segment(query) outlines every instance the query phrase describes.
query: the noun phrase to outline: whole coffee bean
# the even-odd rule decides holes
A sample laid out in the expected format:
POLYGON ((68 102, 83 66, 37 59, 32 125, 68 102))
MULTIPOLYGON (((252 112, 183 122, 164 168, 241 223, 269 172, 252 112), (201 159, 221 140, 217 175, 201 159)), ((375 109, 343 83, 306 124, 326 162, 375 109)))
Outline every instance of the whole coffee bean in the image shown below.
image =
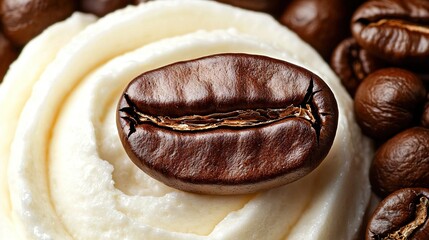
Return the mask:
POLYGON ((427 70, 429 55, 429 1, 425 0, 375 0, 367 2, 360 6, 353 16, 352 21, 352 32, 357 41, 360 45, 371 53, 390 62, 398 64, 404 64, 413 66, 417 65, 427 70))
POLYGON ((415 127, 406 130, 396 135, 383 144, 377 151, 370 169, 370 178, 373 191, 380 196, 384 196, 398 189, 409 187, 429 187, 429 129, 421 127, 415 127))
POLYGON ((279 9, 282 4, 282 0, 218 0, 216 1, 226 3, 228 4, 239 7, 247 9, 256 11, 260 11, 269 13, 273 13, 279 10, 279 9))
POLYGON ((290 4, 287 5, 283 14, 278 21, 294 31, 304 40, 312 46, 327 60, 329 60, 332 52, 339 42, 348 36, 350 32, 349 27, 350 19, 354 9, 361 2, 357 0, 350 1, 336 0, 292 0, 290 4))
POLYGON ((8 39, 18 46, 23 46, 34 37, 42 32, 46 28, 52 24, 65 19, 72 14, 75 9, 75 4, 73 0, 1 0, 1 19, 3 30, 8 39))
POLYGON ((361 48, 353 38, 348 38, 344 40, 337 46, 332 55, 330 64, 332 68, 338 75, 342 83, 350 94, 352 96, 354 96, 357 89, 363 79, 373 72, 384 67, 385 66, 385 62, 371 55, 365 50, 361 48))
POLYGON ((116 10, 124 7, 131 3, 131 0, 79 0, 79 10, 85 12, 94 14, 100 17, 101 17, 107 14, 116 10))
POLYGON ((146 173, 172 187, 186 191, 209 194, 244 194, 279 186, 296 180, 304 176, 317 167, 327 154, 335 136, 338 118, 338 111, 335 98, 328 86, 316 75, 303 68, 278 60, 262 56, 239 54, 221 54, 173 64, 144 73, 132 81, 125 90, 118 106, 117 123, 119 134, 125 149, 132 161, 146 173))
POLYGON ((383 200, 377 207, 368 223, 366 233, 366 240, 425 240, 429 239, 429 224, 428 220, 429 202, 429 189, 425 188, 404 188, 393 193, 383 200))
POLYGON ((354 104, 356 119, 362 130, 367 135, 378 140, 384 140, 389 138, 395 134, 413 125, 419 118, 419 113, 425 100, 426 95, 426 91, 422 82, 416 75, 409 71, 397 68, 388 68, 378 70, 370 75, 361 83, 356 92, 354 104))
POLYGON ((0 84, 2 81, 4 76, 9 68, 9 65, 16 59, 18 55, 18 51, 12 46, 8 39, 6 39, 4 35, 0 33, 0 60, 1 58, 0 65, 0 84))

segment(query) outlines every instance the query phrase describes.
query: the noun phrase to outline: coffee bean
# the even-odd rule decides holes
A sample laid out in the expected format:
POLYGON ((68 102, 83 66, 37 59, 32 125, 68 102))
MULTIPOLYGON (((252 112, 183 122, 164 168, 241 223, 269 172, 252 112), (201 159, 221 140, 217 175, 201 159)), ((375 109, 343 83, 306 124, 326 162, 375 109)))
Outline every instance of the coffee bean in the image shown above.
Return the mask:
POLYGON ((352 32, 357 41, 360 45, 371 53, 392 63, 416 67, 416 65, 426 70, 428 66, 429 52, 429 1, 425 0, 375 0, 364 3, 355 13, 352 19, 352 32))
POLYGON ((384 196, 398 189, 409 187, 429 187, 429 129, 421 127, 415 127, 406 130, 396 135, 383 144, 377 151, 370 170, 370 178, 373 191, 380 196, 384 196))
POLYGON ((378 140, 384 140, 405 129, 416 123, 426 96, 426 91, 422 82, 416 75, 409 71, 397 68, 385 68, 377 71, 371 74, 361 83, 356 92, 354 104, 356 119, 362 130, 367 135, 378 140))
POLYGON ((273 13, 279 10, 279 8, 282 4, 282 0, 218 0, 216 1, 226 3, 228 4, 239 7, 247 9, 256 11, 260 11, 269 13, 273 13))
POLYGON ((331 65, 332 69, 336 72, 340 79, 342 83, 350 94, 353 97, 359 85, 363 80, 367 76, 374 71, 384 67, 385 66, 385 62, 371 55, 365 50, 361 48, 353 38, 349 38, 344 40, 337 46, 332 55, 331 61, 331 65))
POLYGON ((350 19, 354 9, 360 1, 356 0, 350 1, 336 0, 292 0, 290 4, 287 5, 285 10, 279 21, 286 26, 294 31, 304 40, 316 49, 326 60, 330 59, 332 51, 338 44, 342 40, 348 36, 350 31, 349 26, 350 19))
POLYGON ((368 223, 366 233, 366 240, 424 240, 429 239, 429 224, 428 220, 429 202, 429 189, 425 188, 407 188, 396 191, 383 200, 377 207, 368 223))
POLYGON ((84 12, 91 13, 101 17, 107 14, 116 10, 124 7, 131 3, 131 0, 79 0, 79 9, 84 12))
POLYGON ((1 19, 3 30, 8 39, 18 46, 23 46, 34 37, 42 32, 46 28, 52 24, 65 19, 72 14, 75 9, 75 5, 73 0, 3 0, 1 3, 1 19))
POLYGON ((14 48, 8 39, 6 39, 4 35, 0 33, 0 60, 1 58, 0 65, 0 84, 2 81, 4 76, 9 68, 9 65, 16 59, 18 55, 18 51, 14 48))
POLYGON ((329 151, 335 135, 338 118, 336 101, 330 89, 319 77, 305 69, 282 61, 260 56, 241 54, 221 54, 184 62, 177 63, 144 73, 133 80, 125 90, 118 106, 117 124, 120 137, 126 151, 134 163, 148 174, 170 186, 186 191, 210 194, 240 194, 253 192, 282 185, 297 180, 310 172, 319 165, 329 151))

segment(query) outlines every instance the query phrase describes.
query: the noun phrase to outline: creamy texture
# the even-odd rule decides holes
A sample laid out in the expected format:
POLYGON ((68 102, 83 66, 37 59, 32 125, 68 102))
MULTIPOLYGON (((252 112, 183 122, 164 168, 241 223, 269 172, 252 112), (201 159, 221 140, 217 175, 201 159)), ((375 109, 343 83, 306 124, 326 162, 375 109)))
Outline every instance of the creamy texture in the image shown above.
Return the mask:
POLYGON ((0 88, 0 161, 0 239, 353 239, 358 231, 370 196, 370 190, 367 175, 369 163, 372 152, 369 141, 363 137, 353 119, 352 102, 335 75, 317 53, 295 35, 267 15, 246 11, 212 2, 211 1, 157 1, 123 9, 98 20, 84 14, 75 14, 69 19, 50 28, 28 45, 12 67, 0 88), (309 69, 326 81, 336 96, 339 108, 339 125, 332 149, 322 164, 311 174, 289 185, 251 195, 237 196, 211 196, 191 194, 172 189, 149 177, 132 164, 121 145, 116 129, 115 118, 116 105, 122 91, 131 79, 143 72, 175 62, 223 52, 237 52, 259 54, 286 60, 309 69))

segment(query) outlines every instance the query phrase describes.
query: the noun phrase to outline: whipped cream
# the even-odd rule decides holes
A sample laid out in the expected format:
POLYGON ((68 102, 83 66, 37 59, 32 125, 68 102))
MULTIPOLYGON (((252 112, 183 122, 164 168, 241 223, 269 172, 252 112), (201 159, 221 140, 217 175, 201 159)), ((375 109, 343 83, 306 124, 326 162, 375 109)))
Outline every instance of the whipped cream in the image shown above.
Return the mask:
POLYGON ((248 239, 353 239, 359 231, 370 196, 370 188, 367 176, 372 150, 369 140, 362 136, 353 118, 352 101, 333 72, 317 53, 293 33, 267 15, 235 8, 210 1, 192 0, 153 1, 120 10, 99 19, 78 12, 65 21, 52 26, 26 46, 19 58, 13 65, 0 88, 0 154, 0 239, 248 239), (326 81, 337 98, 339 110, 339 123, 336 138, 328 156, 317 169, 305 177, 291 184, 250 195, 230 196, 215 196, 186 193, 170 188, 146 175, 131 162, 121 145, 116 128, 115 115, 117 102, 125 86, 135 77, 143 72, 176 62, 226 52, 259 54, 288 61, 309 69, 326 81))

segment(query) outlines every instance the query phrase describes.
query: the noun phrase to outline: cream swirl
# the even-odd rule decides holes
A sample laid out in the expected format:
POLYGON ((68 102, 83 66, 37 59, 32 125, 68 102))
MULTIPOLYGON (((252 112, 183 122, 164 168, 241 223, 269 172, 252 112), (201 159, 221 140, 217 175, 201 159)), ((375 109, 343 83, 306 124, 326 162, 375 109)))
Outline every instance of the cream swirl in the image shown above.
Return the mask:
POLYGON ((370 190, 367 178, 368 166, 372 151, 368 140, 363 137, 353 120, 352 102, 334 74, 317 53, 290 31, 265 14, 251 12, 208 1, 192 0, 172 1, 156 1, 123 9, 98 20, 78 12, 69 19, 50 28, 28 45, 10 71, 0 89, 0 130, 4 135, 0 143, 0 196, 1 202, 0 223, 1 239, 352 239, 358 231, 369 199, 370 190), (128 158, 119 140, 115 122, 116 105, 122 91, 131 79, 143 72, 179 61, 225 52, 235 52, 259 54, 285 60, 307 68, 323 78, 335 93, 339 107, 339 125, 333 147, 324 162, 311 174, 289 185, 252 195, 236 196, 210 196, 185 193, 168 187, 144 174, 128 158), (44 60, 38 60, 41 55, 46 56, 44 60))

